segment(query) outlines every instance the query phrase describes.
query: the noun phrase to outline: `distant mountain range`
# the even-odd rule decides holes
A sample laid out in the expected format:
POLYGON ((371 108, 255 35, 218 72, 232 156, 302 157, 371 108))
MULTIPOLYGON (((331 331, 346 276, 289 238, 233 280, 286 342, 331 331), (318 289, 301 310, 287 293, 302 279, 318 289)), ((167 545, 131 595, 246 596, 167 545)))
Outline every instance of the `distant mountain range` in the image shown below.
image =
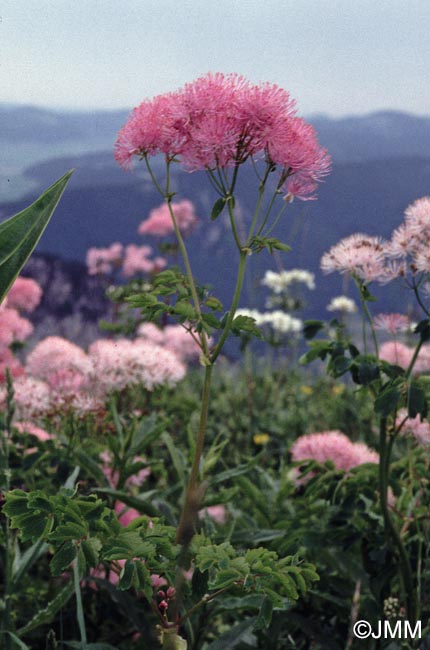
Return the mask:
MULTIPOLYGON (((131 175, 118 168, 113 158, 112 149, 117 132, 127 117, 127 111, 87 113, 49 111, 27 107, 0 106, 0 144, 3 154, 0 166, 0 219, 12 214, 26 205, 51 183, 73 166, 76 170, 51 223, 38 246, 38 252, 50 253, 70 260, 83 261, 88 247, 108 245, 114 241, 143 243, 135 230, 150 209, 160 204, 160 198, 140 168, 131 175)), ((284 239, 292 238, 293 252, 281 257, 283 266, 306 268, 318 273, 320 256, 340 238, 357 231, 387 236, 402 219, 403 210, 414 199, 430 193, 430 118, 388 111, 369 115, 335 119, 319 116, 310 119, 317 131, 319 139, 333 157, 333 171, 319 188, 317 201, 304 203, 297 201, 290 206, 276 234, 284 239)), ((191 174, 175 169, 174 185, 179 197, 193 199, 201 219, 200 227, 190 240, 192 262, 198 276, 221 287, 221 297, 225 299, 231 291, 234 275, 230 265, 236 259, 228 223, 223 217, 211 224, 208 216, 215 197, 201 174, 191 174)), ((323 277, 319 274, 316 291, 311 296, 313 314, 323 315, 329 298, 343 289, 341 278, 323 277)), ((262 296, 255 290, 264 270, 276 266, 269 255, 263 253, 250 259, 253 276, 242 305, 262 303, 262 296)), ((242 169, 242 183, 237 196, 244 220, 252 209, 255 184, 252 169, 242 169)), ((381 308, 402 308, 394 291, 386 288, 381 308)))

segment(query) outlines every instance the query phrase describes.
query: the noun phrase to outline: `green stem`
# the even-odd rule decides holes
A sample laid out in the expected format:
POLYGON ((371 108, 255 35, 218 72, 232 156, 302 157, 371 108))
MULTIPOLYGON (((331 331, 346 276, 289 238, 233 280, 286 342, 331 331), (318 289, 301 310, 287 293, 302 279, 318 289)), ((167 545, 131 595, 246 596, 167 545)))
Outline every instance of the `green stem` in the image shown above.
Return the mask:
POLYGON ((368 322, 369 322, 370 327, 375 350, 375 355, 378 360, 379 358, 379 348, 375 330, 373 324, 372 316, 371 316, 367 303, 366 299, 362 296, 362 302, 363 310, 368 322))
POLYGON ((201 607, 207 604, 226 591, 231 588, 229 587, 231 586, 222 588, 215 592, 211 594, 207 594, 191 608, 187 611, 181 619, 181 625, 196 611, 201 607))
MULTIPOLYGON (((252 221, 249 232, 248 239, 248 245, 250 242, 253 234, 258 218, 260 211, 262 200, 264 193, 267 179, 270 172, 270 166, 267 164, 264 176, 260 184, 258 197, 252 221)), ((261 230, 268 216, 269 210, 266 214, 266 217, 261 228, 259 229, 258 234, 260 234, 261 230)))
POLYGON ((420 351, 423 344, 423 339, 422 341, 421 337, 418 343, 415 348, 413 356, 407 369, 405 375, 406 379, 409 379, 416 361, 420 351))
POLYGON ((202 455, 203 455, 205 435, 207 423, 210 396, 210 392, 212 373, 212 365, 205 366, 205 374, 202 395, 200 418, 192 466, 185 497, 184 504, 180 518, 176 535, 176 544, 187 544, 193 534, 195 521, 201 498, 198 488, 198 480, 202 455))
POLYGON ((224 329, 212 354, 210 358, 211 362, 214 363, 221 351, 225 341, 228 337, 235 314, 239 301, 243 283, 245 271, 247 254, 246 251, 241 250, 240 253, 239 265, 237 279, 231 307, 224 329))
POLYGON ((421 297, 419 293, 419 282, 418 286, 414 280, 413 286, 413 290, 416 297, 418 303, 428 318, 430 315, 430 313, 423 303, 421 299, 421 297))
MULTIPOLYGON (((164 194, 172 221, 179 247, 184 263, 189 284, 194 306, 200 322, 202 322, 202 313, 196 287, 187 250, 175 217, 171 203, 172 203, 172 196, 170 190, 170 164, 168 161, 167 164, 166 194, 164 194)), ((203 329, 200 335, 203 353, 207 358, 209 355, 209 348, 206 334, 203 329)))
POLYGON ((73 562, 73 568, 74 584, 76 601, 77 609, 77 618, 80 632, 81 642, 81 650, 86 650, 87 644, 87 640, 85 622, 83 610, 82 596, 81 591, 80 584, 79 561, 78 562, 78 555, 73 562))
POLYGON ((387 425, 386 418, 382 418, 380 424, 380 453, 379 472, 380 502, 384 520, 385 534, 387 542, 390 546, 392 542, 397 549, 399 557, 399 564, 405 603, 406 604, 408 620, 411 625, 415 625, 417 606, 412 571, 408 556, 399 532, 392 519, 388 508, 387 497, 389 473, 391 445, 387 443, 387 425))
MULTIPOLYGON (((273 231, 280 219, 287 206, 287 202, 284 202, 284 203, 278 212, 272 224, 265 233, 264 236, 266 237, 273 231)), ((277 194, 274 194, 274 199, 276 198, 277 194)))
POLYGON ((234 216, 233 205, 234 198, 232 194, 228 194, 226 201, 228 206, 230 221, 234 238, 238 249, 241 250, 242 248, 242 244, 240 240, 239 234, 237 230, 236 223, 234 216))

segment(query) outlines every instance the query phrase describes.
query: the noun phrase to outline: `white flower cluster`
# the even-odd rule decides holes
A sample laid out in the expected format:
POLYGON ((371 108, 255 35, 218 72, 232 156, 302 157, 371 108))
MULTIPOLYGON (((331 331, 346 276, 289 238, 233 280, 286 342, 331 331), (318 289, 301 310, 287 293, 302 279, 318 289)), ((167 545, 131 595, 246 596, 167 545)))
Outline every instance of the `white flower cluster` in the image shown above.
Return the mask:
POLYGON ((329 311, 339 311, 345 313, 352 313, 356 312, 357 308, 356 303, 351 299, 345 296, 339 296, 332 299, 326 308, 329 311))
POLYGON ((261 284, 268 287, 270 289, 276 294, 280 294, 288 290, 289 286, 294 283, 301 283, 306 285, 309 290, 315 289, 315 275, 307 270, 299 269, 294 269, 287 271, 284 270, 279 273, 268 270, 265 274, 261 284))
POLYGON ((267 325, 271 327, 275 331, 284 334, 299 334, 302 330, 303 324, 302 320, 293 317, 289 314, 279 310, 268 312, 259 312, 258 310, 244 309, 246 308, 237 310, 236 315, 248 316, 255 319, 257 327, 261 327, 267 325))

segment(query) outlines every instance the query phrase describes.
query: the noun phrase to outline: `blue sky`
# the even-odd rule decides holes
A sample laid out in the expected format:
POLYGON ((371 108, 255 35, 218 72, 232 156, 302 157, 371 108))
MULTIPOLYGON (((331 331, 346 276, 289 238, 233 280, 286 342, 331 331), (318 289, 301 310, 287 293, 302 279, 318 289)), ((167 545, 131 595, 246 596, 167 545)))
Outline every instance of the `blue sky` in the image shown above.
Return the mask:
POLYGON ((425 0, 227 0, 24 0, 0 0, 0 101, 76 109, 98 109, 131 108, 147 97, 173 89, 208 71, 238 72, 255 81, 271 81, 288 89, 297 100, 300 113, 307 115, 322 113, 337 116, 390 109, 430 115, 430 2, 425 0))

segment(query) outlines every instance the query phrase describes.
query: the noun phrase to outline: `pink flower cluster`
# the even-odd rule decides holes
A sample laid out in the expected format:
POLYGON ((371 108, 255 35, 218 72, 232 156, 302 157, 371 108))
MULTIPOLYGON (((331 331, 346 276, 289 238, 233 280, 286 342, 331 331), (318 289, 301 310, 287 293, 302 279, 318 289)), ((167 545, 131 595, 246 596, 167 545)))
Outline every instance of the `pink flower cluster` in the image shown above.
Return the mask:
POLYGON ((291 448, 292 461, 297 461, 314 460, 322 464, 328 461, 332 461, 336 468, 347 471, 356 466, 367 463, 379 463, 379 458, 378 453, 371 449, 364 443, 354 443, 344 434, 340 431, 337 430, 333 431, 327 431, 309 434, 299 437, 293 444, 291 448))
POLYGON ((164 268, 167 263, 165 259, 159 256, 152 260, 150 257, 152 255, 153 251, 151 247, 146 245, 142 246, 137 246, 133 244, 129 244, 125 249, 122 272, 125 277, 130 277, 136 274, 141 273, 147 274, 156 273, 164 268))
POLYGON ((163 330, 152 323, 144 323, 139 326, 137 333, 139 337, 146 341, 155 343, 163 347, 163 349, 168 350, 174 353, 184 362, 190 362, 198 360, 201 352, 200 348, 197 342, 187 330, 181 325, 167 325, 163 330))
POLYGON ((404 221, 393 233, 389 246, 388 252, 391 257, 399 259, 403 262, 404 266, 414 274, 418 272, 430 273, 430 197, 426 196, 417 200, 406 208, 404 221))
MULTIPOLYGON (((167 236, 174 232, 174 228, 172 218, 167 204, 163 203, 158 207, 151 210, 148 218, 141 223, 138 229, 138 233, 142 235, 150 235, 158 237, 167 236)), ((179 229, 184 236, 189 235, 197 223, 198 219, 196 215, 194 206, 191 201, 185 199, 178 202, 172 202, 171 206, 179 229)))
MULTIPOLYGON (((78 346, 60 337, 48 337, 37 344, 28 356, 26 365, 21 376, 14 381, 15 398, 18 420, 29 420, 51 413, 72 409, 79 415, 103 410, 108 394, 113 391, 120 391, 130 386, 141 385, 148 390, 166 384, 172 387, 185 376, 186 367, 174 352, 164 349, 158 345, 138 339, 134 341, 126 339, 114 340, 99 340, 92 344, 87 353, 78 346)), ((0 405, 5 402, 5 388, 0 390, 0 405)))
POLYGON ((424 197, 417 200, 406 208, 404 222, 394 231, 390 240, 388 241, 362 234, 353 234, 341 240, 328 251, 321 259, 321 267, 324 272, 329 273, 335 271, 352 275, 367 283, 374 281, 385 283, 400 277, 405 277, 409 272, 414 276, 418 273, 430 273, 430 197, 424 197))
POLYGON ((328 251, 321 259, 321 268, 326 273, 337 271, 341 273, 348 273, 358 278, 367 283, 371 282, 375 280, 382 281, 386 279, 385 271, 386 251, 386 243, 381 238, 372 237, 360 233, 349 236, 341 240, 328 251))
POLYGON ((138 246, 131 244, 125 247, 119 243, 114 243, 108 248, 90 248, 87 252, 86 261, 89 275, 108 275, 113 273, 117 269, 122 268, 122 274, 126 277, 130 277, 138 273, 150 274, 158 271, 166 266, 166 260, 161 257, 151 258, 154 250, 149 246, 138 246))
POLYGON ((295 103, 286 91, 269 83, 254 85, 241 76, 234 74, 210 73, 186 85, 180 90, 146 100, 135 109, 119 133, 115 146, 115 156, 120 165, 130 168, 134 156, 151 156, 162 153, 181 162, 190 171, 238 166, 251 157, 255 159, 262 157, 270 164, 277 167, 285 179, 284 191, 304 199, 312 198, 316 185, 329 170, 330 160, 326 152, 318 143, 313 128, 302 119, 296 116, 295 103))
POLYGON ((88 248, 86 260, 89 275, 106 274, 111 274, 114 270, 122 265, 123 251, 123 246, 121 243, 115 242, 107 248, 88 248))
POLYGON ((414 418, 408 418, 406 408, 399 411, 396 421, 396 425, 399 426, 402 424, 401 432, 405 434, 409 434, 413 436, 419 444, 426 446, 430 445, 430 423, 421 419, 419 415, 414 418))
POLYGON ((38 283, 31 279, 18 277, 14 282, 0 308, 0 381, 4 381, 7 367, 13 377, 19 377, 23 372, 23 368, 10 349, 11 344, 15 342, 23 342, 30 336, 33 331, 33 326, 28 320, 20 315, 20 311, 32 312, 38 305, 42 294, 42 290, 38 283))
POLYGON ((384 314, 386 313, 382 313, 375 316, 374 321, 374 328, 379 330, 383 330, 393 335, 397 334, 399 332, 403 332, 407 331, 410 327, 410 321, 408 317, 402 314, 394 313, 384 314))
MULTIPOLYGON (((408 368, 412 360, 414 353, 414 348, 408 346, 398 341, 387 341, 381 345, 379 352, 379 356, 381 360, 384 360, 393 365, 401 366, 404 370, 408 368)), ((420 351, 414 365, 414 373, 425 373, 430 372, 430 346, 423 346, 420 351)))
POLYGON ((39 305, 42 295, 42 290, 39 284, 34 280, 30 278, 18 277, 10 289, 7 295, 7 306, 19 311, 32 312, 39 305))
POLYGON ((184 377, 186 370, 184 365, 173 352, 164 349, 160 346, 137 339, 133 341, 125 339, 119 339, 115 341, 109 340, 98 340, 89 347, 89 355, 93 363, 94 375, 100 388, 107 393, 113 390, 121 390, 129 386, 141 384, 148 390, 152 390, 157 386, 166 384, 170 386, 174 385, 184 377))

